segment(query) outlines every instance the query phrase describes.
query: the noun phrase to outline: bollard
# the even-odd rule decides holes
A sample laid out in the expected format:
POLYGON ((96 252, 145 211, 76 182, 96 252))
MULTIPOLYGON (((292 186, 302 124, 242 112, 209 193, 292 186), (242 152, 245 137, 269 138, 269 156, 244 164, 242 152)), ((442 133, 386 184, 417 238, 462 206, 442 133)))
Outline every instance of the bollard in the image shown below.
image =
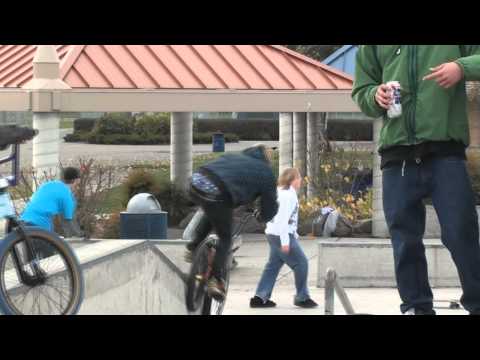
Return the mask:
POLYGON ((334 315, 334 294, 336 273, 333 269, 329 268, 327 271, 325 281, 325 307, 324 309, 325 315, 334 315))
POLYGON ((335 292, 340 300, 348 316, 349 315, 355 315, 355 312, 351 303, 348 298, 347 294, 338 281, 336 272, 333 268, 328 268, 326 273, 325 282, 325 302, 324 315, 334 315, 334 304, 335 292))

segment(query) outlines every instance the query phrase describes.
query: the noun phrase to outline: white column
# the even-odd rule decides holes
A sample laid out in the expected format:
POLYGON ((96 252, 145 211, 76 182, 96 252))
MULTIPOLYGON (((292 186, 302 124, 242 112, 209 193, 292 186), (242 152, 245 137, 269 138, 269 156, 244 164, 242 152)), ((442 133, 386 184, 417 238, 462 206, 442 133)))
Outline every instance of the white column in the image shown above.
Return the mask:
POLYGON ((279 116, 279 173, 281 174, 283 170, 289 167, 293 167, 293 155, 292 132, 293 124, 292 117, 292 113, 280 113, 279 116))
POLYGON ((297 112, 293 114, 293 161, 294 167, 298 168, 303 176, 306 176, 306 148, 307 130, 307 126, 306 113, 299 113, 297 112))
POLYGON ((189 179, 192 174, 193 159, 192 155, 193 131, 193 113, 189 112, 175 112, 171 114, 171 160, 171 181, 175 183, 180 188, 186 190, 189 184, 189 179))
POLYGON ((383 205, 382 177, 382 173, 380 167, 380 163, 381 159, 377 152, 381 129, 384 121, 380 118, 373 121, 373 138, 374 142, 373 167, 373 191, 372 214, 373 212, 372 221, 372 235, 375 237, 384 238, 388 238, 390 237, 384 214, 383 205))
POLYGON ((307 170, 307 177, 311 180, 307 187, 307 197, 315 196, 316 193, 314 185, 312 184, 312 180, 318 172, 320 143, 319 138, 319 125, 321 117, 319 113, 308 113, 307 116, 307 170))
POLYGON ((47 95, 51 100, 33 103, 33 127, 40 131, 33 141, 33 154, 32 165, 38 176, 59 176, 60 126, 61 113, 55 112, 54 103, 54 92, 59 97, 62 90, 70 89, 70 86, 65 83, 60 77, 60 61, 56 49, 54 45, 38 45, 33 61, 33 78, 23 86, 23 89, 31 90, 33 99, 41 92, 44 99, 47 95))
POLYGON ((49 178, 59 176, 59 171, 58 173, 60 162, 59 156, 60 144, 60 113, 33 113, 33 128, 39 130, 39 134, 33 139, 33 157, 32 164, 34 169, 38 176, 49 178))

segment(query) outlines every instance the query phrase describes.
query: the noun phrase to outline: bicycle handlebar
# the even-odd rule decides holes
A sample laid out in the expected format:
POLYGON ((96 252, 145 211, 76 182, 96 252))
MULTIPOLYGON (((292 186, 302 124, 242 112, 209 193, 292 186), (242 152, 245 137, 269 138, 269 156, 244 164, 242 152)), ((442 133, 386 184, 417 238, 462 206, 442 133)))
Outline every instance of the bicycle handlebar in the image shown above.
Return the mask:
POLYGON ((12 162, 12 167, 11 169, 12 175, 5 178, 9 181, 9 182, 11 186, 15 186, 18 184, 18 180, 20 172, 20 144, 13 144, 11 153, 9 156, 0 159, 0 165, 5 163, 12 162))

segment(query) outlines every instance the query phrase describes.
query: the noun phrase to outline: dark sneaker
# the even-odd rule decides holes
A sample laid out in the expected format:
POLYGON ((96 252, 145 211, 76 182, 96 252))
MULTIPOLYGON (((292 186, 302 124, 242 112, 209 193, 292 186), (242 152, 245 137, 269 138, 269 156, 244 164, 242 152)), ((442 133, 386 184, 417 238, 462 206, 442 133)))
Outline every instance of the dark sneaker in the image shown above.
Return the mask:
POLYGON ((275 307, 276 305, 276 303, 270 300, 264 301, 260 298, 261 297, 255 296, 254 297, 250 299, 250 307, 253 308, 268 308, 275 307))
POLYGON ((303 301, 294 300, 294 305, 299 307, 306 308, 313 308, 318 306, 318 304, 310 298, 303 301))
POLYGON ((207 288, 208 294, 214 299, 218 301, 224 301, 226 296, 225 286, 223 281, 219 280, 218 280, 214 277, 213 277, 208 281, 207 288))
POLYGON ((436 313, 434 310, 428 311, 423 311, 425 310, 410 308, 412 309, 407 310, 403 315, 436 315, 436 313))

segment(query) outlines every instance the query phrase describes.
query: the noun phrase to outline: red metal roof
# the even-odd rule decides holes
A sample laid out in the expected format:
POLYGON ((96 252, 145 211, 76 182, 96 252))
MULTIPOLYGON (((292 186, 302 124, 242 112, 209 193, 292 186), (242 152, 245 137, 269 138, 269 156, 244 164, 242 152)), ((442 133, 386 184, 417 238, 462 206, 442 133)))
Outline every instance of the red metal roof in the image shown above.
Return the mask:
MULTIPOLYGON (((350 76, 321 63, 281 46, 269 45, 56 45, 60 60, 61 78, 73 88, 122 89, 193 89, 212 90, 216 89, 271 90, 320 90, 351 89, 353 81, 350 76)), ((36 47, 29 45, 0 45, 0 87, 19 88, 33 77, 33 67, 32 63, 36 47)))

